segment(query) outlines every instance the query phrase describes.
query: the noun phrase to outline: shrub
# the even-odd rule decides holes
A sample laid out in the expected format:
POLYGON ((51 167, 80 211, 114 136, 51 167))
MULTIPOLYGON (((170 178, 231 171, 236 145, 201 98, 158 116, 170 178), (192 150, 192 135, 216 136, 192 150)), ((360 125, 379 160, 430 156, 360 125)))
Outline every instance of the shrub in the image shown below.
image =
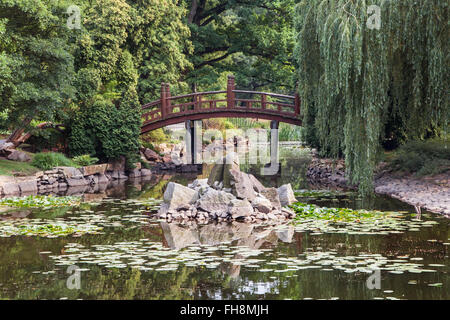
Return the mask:
POLYGON ((99 159, 95 157, 91 157, 91 156, 87 154, 85 155, 77 156, 72 159, 72 160, 76 165, 81 166, 88 166, 96 163, 100 160, 99 159))
POLYGON ((62 154, 60 153, 50 152, 46 152, 48 153, 39 153, 35 154, 31 163, 34 166, 43 170, 48 170, 58 166, 75 166, 75 163, 71 160, 62 154))
POLYGON ((158 144, 166 142, 169 140, 169 136, 165 133, 163 129, 160 128, 149 132, 142 136, 141 137, 141 138, 143 142, 147 142, 153 144, 158 144))
POLYGON ((128 163, 133 163, 139 160, 139 138, 141 121, 139 104, 130 97, 124 97, 118 106, 109 101, 100 99, 95 101, 92 105, 83 108, 73 117, 71 125, 71 131, 69 141, 69 149, 72 156, 91 154, 97 157, 103 161, 115 160, 122 156, 126 157, 128 163))
POLYGON ((418 141, 412 141, 400 147, 390 161, 390 167, 395 171, 414 173, 418 176, 421 176, 433 174, 438 174, 443 172, 450 171, 450 145, 448 140, 439 140, 418 141))

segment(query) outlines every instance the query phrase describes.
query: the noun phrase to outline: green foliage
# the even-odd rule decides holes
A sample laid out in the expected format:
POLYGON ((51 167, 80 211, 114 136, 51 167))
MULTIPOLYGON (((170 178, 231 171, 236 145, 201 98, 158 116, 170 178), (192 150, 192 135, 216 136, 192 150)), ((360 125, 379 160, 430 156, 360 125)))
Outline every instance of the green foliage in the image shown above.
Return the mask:
POLYGON ((189 57, 195 69, 187 74, 187 81, 192 84, 196 84, 198 90, 209 89, 218 89, 219 79, 226 73, 232 72, 236 76, 236 80, 241 88, 256 90, 266 90, 289 93, 294 91, 295 85, 295 75, 292 56, 293 38, 292 18, 295 0, 255 0, 251 1, 231 0, 211 0, 199 1, 183 0, 189 12, 187 21, 191 32, 191 38, 194 48, 194 54, 189 57))
POLYGON ((44 130, 38 129, 31 130, 32 136, 27 140, 27 144, 33 145, 33 152, 40 152, 45 149, 50 150, 53 148, 60 146, 62 150, 66 137, 65 133, 53 128, 48 128, 44 130))
POLYGON ((355 210, 347 208, 331 208, 321 207, 311 204, 299 203, 292 204, 291 208, 295 211, 296 215, 295 220, 305 219, 314 219, 336 221, 359 221, 365 219, 371 219, 381 214, 381 212, 375 211, 359 210, 355 210))
POLYGON ((73 89, 71 82, 73 75, 73 58, 68 40, 70 30, 66 28, 64 12, 68 5, 66 1, 51 2, 42 0, 0 1, 0 105, 4 120, 0 122, 1 127, 11 129, 28 123, 27 119, 37 118, 53 121, 64 117, 63 107, 68 105, 69 98, 73 97, 73 89))
POLYGON ((81 198, 73 196, 60 196, 56 197, 48 196, 28 196, 26 197, 20 197, 4 198, 0 199, 0 205, 18 208, 40 208, 59 207, 74 206, 80 204, 81 198))
POLYGON ((450 171, 450 144, 449 140, 429 140, 425 141, 412 141, 407 143, 399 148, 390 162, 390 166, 393 170, 403 172, 414 173, 418 176, 430 175, 450 171))
POLYGON ((99 159, 95 157, 92 157, 88 154, 84 154, 86 155, 82 155, 74 157, 72 160, 76 165, 81 166, 87 166, 92 165, 98 162, 99 160, 99 159))
MULTIPOLYGON (((169 140, 169 136, 165 133, 163 129, 160 128, 149 132, 144 135, 140 136, 143 142, 149 143, 153 145, 163 143, 168 141, 169 140)), ((151 146, 147 148, 153 149, 151 146)), ((142 145, 145 147, 147 147, 145 144, 142 145)))
POLYGON ((298 67, 299 91, 305 112, 306 140, 314 145, 319 145, 321 155, 334 156, 345 155, 346 165, 353 183, 359 183, 360 191, 366 194, 372 192, 373 174, 381 141, 385 139, 408 140, 437 134, 447 130, 450 117, 448 105, 448 23, 448 2, 444 0, 420 0, 413 3, 400 1, 366 0, 307 1, 303 0, 296 7, 295 21, 296 35, 295 57, 298 67), (381 6, 381 30, 370 30, 366 24, 368 19, 367 8, 373 4, 381 6))
POLYGON ((43 153, 39 153, 35 154, 31 163, 34 166, 43 170, 48 170, 58 166, 75 166, 75 163, 71 160, 62 154, 60 153, 50 152, 47 152, 43 153))
POLYGON ((303 141, 304 129, 303 127, 295 126, 285 123, 280 123, 279 126, 279 141, 299 141, 297 142, 303 141))

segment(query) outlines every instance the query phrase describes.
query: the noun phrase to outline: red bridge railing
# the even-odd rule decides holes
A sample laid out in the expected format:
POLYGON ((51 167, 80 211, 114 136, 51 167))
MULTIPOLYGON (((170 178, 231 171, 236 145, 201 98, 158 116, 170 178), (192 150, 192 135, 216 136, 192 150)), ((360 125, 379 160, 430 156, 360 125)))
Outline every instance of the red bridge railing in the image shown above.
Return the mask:
POLYGON ((300 113, 300 100, 298 94, 294 96, 263 92, 239 90, 235 89, 235 78, 229 75, 226 91, 195 92, 190 94, 175 96, 171 96, 169 84, 163 83, 161 86, 161 95, 160 99, 149 103, 142 106, 143 112, 142 116, 143 122, 142 133, 150 131, 163 126, 191 119, 200 119, 212 117, 246 117, 267 119, 283 121, 301 126, 300 113))

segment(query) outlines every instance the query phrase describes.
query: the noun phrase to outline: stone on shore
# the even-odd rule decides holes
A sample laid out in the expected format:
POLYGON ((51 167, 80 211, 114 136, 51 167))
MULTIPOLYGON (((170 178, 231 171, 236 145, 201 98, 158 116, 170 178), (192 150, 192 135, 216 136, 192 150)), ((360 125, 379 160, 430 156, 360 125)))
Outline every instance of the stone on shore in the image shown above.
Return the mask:
POLYGON ((297 199, 295 197, 291 184, 285 184, 277 189, 281 205, 283 206, 287 206, 297 202, 297 199))
POLYGON ((259 196, 252 201, 252 204, 253 208, 257 209, 259 212, 268 214, 269 213, 272 211, 273 206, 271 202, 266 198, 259 196))

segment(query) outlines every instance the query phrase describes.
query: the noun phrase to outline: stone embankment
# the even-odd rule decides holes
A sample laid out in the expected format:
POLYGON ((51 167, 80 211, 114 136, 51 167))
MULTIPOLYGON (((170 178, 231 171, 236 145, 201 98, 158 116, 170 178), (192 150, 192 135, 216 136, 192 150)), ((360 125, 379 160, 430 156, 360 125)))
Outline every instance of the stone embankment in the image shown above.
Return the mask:
POLYGON ((87 166, 78 169, 71 167, 57 167, 50 170, 37 172, 34 176, 22 177, 19 179, 11 179, 0 181, 0 196, 21 196, 43 194, 49 194, 51 193, 58 194, 72 188, 77 190, 77 188, 86 187, 106 186, 111 182, 117 180, 124 180, 130 178, 136 178, 148 176, 152 174, 151 170, 141 168, 139 162, 135 169, 125 171, 125 161, 121 160, 111 164, 103 164, 87 166))
POLYGON ((443 174, 428 181, 424 179, 416 179, 413 177, 395 177, 388 175, 384 175, 375 180, 375 192, 379 194, 385 194, 417 207, 418 208, 423 208, 429 211, 443 214, 450 217, 450 174, 443 174))
POLYGON ((168 221, 193 220, 200 222, 207 222, 214 220, 221 222, 226 221, 240 220, 248 222, 276 221, 282 221, 293 218, 295 215, 293 211, 285 207, 297 201, 290 184, 284 185, 279 188, 265 188, 253 175, 240 172, 238 154, 232 153, 225 157, 221 163, 215 165, 209 179, 198 179, 187 187, 172 182, 168 184, 167 188, 164 194, 164 201, 157 216, 168 221))
MULTIPOLYGON (((417 209, 422 208, 434 213, 438 213, 450 216, 450 173, 445 173, 438 176, 423 178, 417 178, 411 175, 399 177, 385 169, 385 165, 381 164, 378 169, 375 180, 375 193, 380 194, 387 195, 409 204, 417 207, 417 209)), ((318 184, 321 187, 328 187, 348 189, 357 189, 357 186, 349 184, 345 174, 345 164, 344 160, 319 159, 315 155, 307 171, 308 182, 312 185, 318 184)))

